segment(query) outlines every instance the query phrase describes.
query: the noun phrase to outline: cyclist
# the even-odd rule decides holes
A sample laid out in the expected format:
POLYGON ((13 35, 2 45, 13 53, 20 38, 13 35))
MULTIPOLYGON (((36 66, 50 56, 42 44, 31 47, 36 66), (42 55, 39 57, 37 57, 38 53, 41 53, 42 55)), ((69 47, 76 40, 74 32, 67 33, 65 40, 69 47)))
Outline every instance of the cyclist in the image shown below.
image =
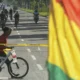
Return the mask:
POLYGON ((7 21, 8 15, 8 10, 4 8, 3 7, 3 11, 5 15, 5 23, 7 21))
MULTIPOLYGON (((0 43, 3 44, 7 44, 7 39, 8 37, 11 33, 12 29, 7 27, 6 27, 2 29, 3 33, 0 37, 0 43)), ((13 47, 3 46, 5 45, 0 45, 0 56, 2 57, 6 57, 7 56, 3 50, 3 49, 10 48, 11 49, 13 47)), ((8 58, 6 61, 7 62, 5 62, 9 70, 9 66, 10 62, 8 58)), ((13 72, 12 73, 15 75, 13 72)), ((13 77, 12 75, 11 77, 13 77)), ((11 67, 11 69, 12 69, 12 68, 11 67)), ((17 76, 17 75, 16 74, 16 76, 17 76)))
POLYGON ((13 10, 10 8, 9 12, 10 18, 12 21, 13 10))
POLYGON ((20 16, 17 10, 14 16, 15 20, 15 26, 17 29, 17 25, 19 22, 19 18, 20 16))
POLYGON ((0 15, 2 28, 6 27, 5 26, 6 18, 4 11, 2 11, 0 15))
POLYGON ((39 13, 37 9, 36 9, 33 14, 34 14, 34 22, 35 20, 36 24, 39 19, 39 13))
POLYGON ((4 9, 4 12, 6 16, 6 20, 8 17, 8 10, 6 9, 4 9))
POLYGON ((40 15, 39 14, 38 10, 36 9, 33 14, 36 16, 40 15))

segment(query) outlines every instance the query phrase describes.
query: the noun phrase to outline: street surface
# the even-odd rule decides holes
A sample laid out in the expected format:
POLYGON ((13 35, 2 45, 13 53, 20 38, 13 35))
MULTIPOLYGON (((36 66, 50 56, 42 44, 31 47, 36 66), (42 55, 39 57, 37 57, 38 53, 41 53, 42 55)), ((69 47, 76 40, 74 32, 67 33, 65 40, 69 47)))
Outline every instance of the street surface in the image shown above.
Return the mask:
MULTIPOLYGON (((21 43, 22 45, 22 43, 31 44, 48 44, 48 21, 47 17, 41 17, 41 15, 38 23, 39 24, 35 24, 34 20, 33 19, 33 14, 22 11, 19 10, 20 16, 20 21, 17 29, 15 28, 14 27, 14 20, 11 21, 8 17, 8 20, 6 24, 6 26, 11 27, 13 30, 11 34, 8 39, 8 43, 15 44, 21 43)), ((48 75, 46 65, 48 53, 48 49, 47 47, 33 46, 35 47, 28 46, 26 47, 15 47, 15 49, 17 56, 20 56, 27 60, 27 61, 29 64, 29 71, 27 75, 22 79, 18 79, 20 80, 48 80, 48 75)), ((6 65, 4 65, 5 67, 6 68, 1 71, 3 72, 0 72, 0 77, 10 77, 9 72, 8 74, 6 65)), ((0 27, 0 36, 2 32, 1 28, 0 27)), ((17 79, 13 79, 16 80, 17 80, 17 79)), ((5 80, 4 78, 3 80, 5 80)))

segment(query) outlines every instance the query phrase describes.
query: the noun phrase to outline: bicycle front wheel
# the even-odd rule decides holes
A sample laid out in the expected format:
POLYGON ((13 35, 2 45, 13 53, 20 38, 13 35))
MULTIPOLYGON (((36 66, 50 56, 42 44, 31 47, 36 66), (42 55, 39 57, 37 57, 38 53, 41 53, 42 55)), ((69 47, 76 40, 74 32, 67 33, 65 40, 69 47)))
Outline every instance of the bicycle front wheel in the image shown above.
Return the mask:
POLYGON ((10 75, 14 77, 15 78, 22 78, 26 76, 29 70, 29 66, 27 61, 24 59, 20 57, 17 57, 17 63, 12 63, 13 60, 11 60, 11 62, 9 66, 9 70, 8 70, 10 75), (11 68, 12 68, 12 69, 11 70, 11 68))

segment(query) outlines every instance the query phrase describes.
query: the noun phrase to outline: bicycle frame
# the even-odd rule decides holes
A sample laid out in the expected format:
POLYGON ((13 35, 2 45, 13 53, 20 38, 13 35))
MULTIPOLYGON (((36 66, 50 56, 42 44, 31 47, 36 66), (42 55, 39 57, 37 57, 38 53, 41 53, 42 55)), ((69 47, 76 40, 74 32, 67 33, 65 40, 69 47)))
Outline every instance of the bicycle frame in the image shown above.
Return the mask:
POLYGON ((20 73, 22 70, 22 69, 24 66, 26 70, 22 72, 24 73, 23 74, 21 73, 21 76, 19 72, 16 73, 15 72, 14 67, 12 67, 11 63, 15 64, 12 62, 16 62, 13 60, 17 60, 14 58, 13 57, 15 53, 15 50, 10 49, 9 51, 8 49, 8 53, 6 49, 6 51, 4 50, 5 51, 3 52, 7 52, 7 56, 5 57, 0 57, 1 61, 0 66, 0 72, 1 72, 3 68, 3 64, 5 63, 8 58, 11 60, 10 61, 10 63, 8 67, 8 71, 11 76, 11 78, 15 78, 19 79, 24 77, 24 75, 25 77, 28 72, 29 68, 28 62, 23 58, 19 57, 17 57, 18 62, 20 60, 21 62, 21 60, 25 63, 26 67, 22 64, 22 65, 23 66, 19 66, 17 62, 15 63, 16 67, 16 70, 19 70, 17 71, 21 70, 20 73), (12 56, 11 55, 13 56, 10 58, 8 57, 12 56), (19 67, 23 67, 21 68, 19 67), (13 70, 14 70, 14 71, 13 72, 13 70))
POLYGON ((1 61, 0 66, 1 68, 2 66, 11 54, 11 52, 9 51, 7 56, 5 57, 0 57, 1 61), (2 62, 2 60, 3 60, 3 61, 2 62))

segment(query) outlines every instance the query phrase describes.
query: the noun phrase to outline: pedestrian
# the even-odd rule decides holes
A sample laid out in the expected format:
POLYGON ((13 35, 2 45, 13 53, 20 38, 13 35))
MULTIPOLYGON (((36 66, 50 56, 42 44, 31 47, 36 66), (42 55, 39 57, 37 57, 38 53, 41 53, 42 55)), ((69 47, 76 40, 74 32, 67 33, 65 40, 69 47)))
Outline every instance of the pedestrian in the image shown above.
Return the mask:
POLYGON ((19 19, 20 15, 19 15, 18 11, 16 11, 14 16, 15 22, 15 26, 17 29, 17 25, 19 24, 19 19))
POLYGON ((2 11, 0 15, 1 23, 1 27, 4 28, 5 27, 6 17, 4 11, 2 11))
POLYGON ((4 9, 4 12, 7 18, 8 18, 8 10, 6 9, 4 9))
POLYGON ((9 11, 10 19, 10 20, 14 19, 12 17, 13 15, 13 11, 11 7, 9 11))

